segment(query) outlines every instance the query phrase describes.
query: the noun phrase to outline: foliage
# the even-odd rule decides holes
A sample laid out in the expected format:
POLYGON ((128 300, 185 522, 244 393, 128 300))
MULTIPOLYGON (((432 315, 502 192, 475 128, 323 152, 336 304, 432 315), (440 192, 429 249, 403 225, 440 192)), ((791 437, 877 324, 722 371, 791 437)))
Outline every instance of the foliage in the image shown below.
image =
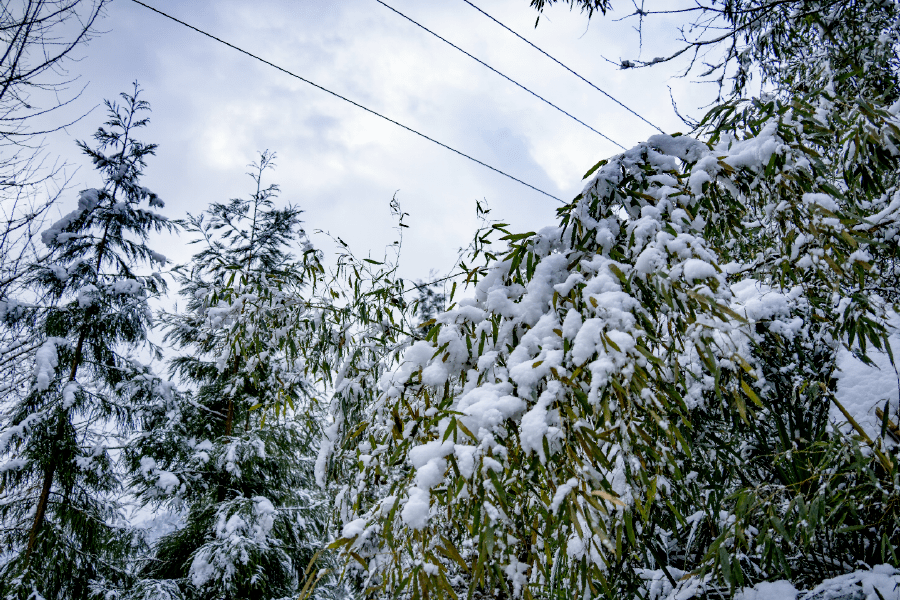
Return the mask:
POLYGON ((751 48, 738 57, 760 68, 776 92, 751 101, 737 98, 713 108, 694 137, 659 135, 590 169, 583 193, 559 211, 558 225, 519 235, 494 224, 508 247, 492 252, 486 235, 466 262, 474 293, 438 316, 426 339, 411 344, 379 384, 359 427, 345 432, 345 444, 357 439, 358 477, 339 494, 345 524, 339 546, 371 596, 687 598, 728 596, 757 582, 786 579, 805 587, 865 565, 898 562, 899 453, 885 433, 897 400, 887 403, 881 432, 865 431, 836 398, 836 360, 843 348, 867 363, 875 353, 889 352, 900 255, 900 122, 894 101, 896 13, 892 3, 734 2, 722 13, 751 48), (830 423, 831 406, 844 413, 851 430, 830 423), (825 36, 810 35, 835 15, 825 36), (790 48, 804 48, 794 61, 790 48))
POLYGON ((297 593, 303 584, 316 580, 320 596, 329 580, 321 581, 320 571, 329 565, 317 552, 325 535, 328 516, 326 499, 314 482, 313 467, 321 416, 316 388, 303 377, 294 335, 310 309, 305 292, 321 273, 318 256, 306 240, 297 207, 275 208, 276 186, 262 187, 263 175, 273 166, 274 154, 263 153, 251 174, 258 188, 250 198, 212 204, 202 216, 190 216, 181 224, 203 246, 189 265, 178 269, 181 295, 187 300, 186 312, 164 315, 167 340, 186 353, 170 361, 171 371, 191 388, 180 393, 149 394, 143 406, 142 430, 129 449, 131 469, 140 496, 151 505, 164 506, 183 515, 184 526, 158 540, 142 572, 143 579, 128 592, 132 598, 281 598, 297 593), (287 248, 300 239, 305 253, 297 262, 287 248))
MULTIPOLYGON (((610 10, 611 6, 610 0, 563 0, 569 5, 570 9, 578 6, 584 12, 586 12, 589 18, 593 15, 595 11, 605 15, 607 10, 610 10)), ((552 6, 558 0, 530 0, 531 6, 541 13, 546 6, 552 6)))
POLYGON ((103 178, 103 187, 81 191, 77 208, 40 234, 50 254, 46 261, 29 267, 28 284, 42 304, 22 304, 12 317, 27 319, 45 341, 33 354, 35 367, 28 392, 6 409, 0 443, 6 461, 0 469, 3 499, 1 507, 3 551, 11 556, 0 568, 0 592, 6 597, 87 598, 92 585, 109 577, 114 582, 125 574, 128 556, 140 547, 117 506, 120 483, 109 446, 109 427, 125 433, 131 425, 131 409, 118 392, 140 368, 126 353, 146 344, 151 317, 147 299, 163 293, 165 285, 159 274, 141 275, 134 268, 147 263, 165 264, 166 258, 146 246, 149 233, 173 229, 169 222, 151 209, 164 206, 157 196, 138 181, 156 145, 138 142, 135 130, 148 124, 142 113, 150 109, 136 86, 132 95, 122 94, 123 105, 107 102, 108 120, 96 133, 97 148, 79 143, 103 178))
MULTIPOLYGON (((96 136, 100 148, 83 147, 105 179, 103 188, 81 192, 78 208, 43 233, 50 255, 0 281, 0 312, 13 345, 1 362, 27 357, 3 390, 0 592, 6 597, 212 598, 363 597, 720 598, 782 579, 818 598, 842 586, 892 585, 900 579, 900 480, 896 398, 884 399, 880 430, 862 425, 842 403, 837 379, 840 356, 870 365, 889 357, 900 318, 900 104, 897 91, 898 5, 878 0, 712 0, 692 6, 693 22, 678 51, 654 61, 624 61, 623 67, 650 66, 689 54, 707 78, 734 86, 690 135, 658 135, 589 169, 582 193, 558 211, 555 225, 522 234, 486 220, 460 263, 467 288, 438 292, 434 284, 409 285, 397 274, 405 217, 395 197, 391 204, 399 236, 381 260, 355 257, 343 239, 336 267, 329 272, 302 230, 298 207, 276 208, 277 187, 262 184, 275 156, 264 152, 251 171, 257 190, 180 222, 200 247, 190 264, 175 270, 186 309, 162 315, 168 343, 182 354, 168 362, 181 390, 126 354, 146 341, 151 318, 146 300, 165 291, 160 275, 139 276, 136 265, 166 260, 146 246, 148 233, 173 227, 139 202, 162 203, 138 182, 153 147, 132 138, 146 107, 135 88, 96 136), (181 526, 146 546, 121 520, 119 467, 131 474, 128 491, 151 510, 174 514, 181 526), (107 446, 111 434, 129 439, 118 456, 107 446), (743 98, 757 74, 766 93, 743 98)), ((591 15, 613 7, 607 0, 568 0, 591 15)), ((634 4, 640 23, 653 13, 634 4)), ((554 0, 532 0, 539 12, 554 0)))
MULTIPOLYGON (((830 83, 843 95, 851 97, 858 93, 879 96, 889 104, 897 97, 897 29, 898 9, 895 3, 876 0, 704 0, 683 8, 645 9, 644 4, 621 3, 628 10, 635 9, 624 18, 638 20, 637 30, 642 30, 645 20, 661 15, 675 13, 688 15, 690 21, 680 29, 678 48, 665 55, 648 60, 633 58, 620 62, 623 69, 655 66, 681 58, 689 59, 684 75, 697 71, 701 79, 718 83, 721 92, 726 79, 732 82, 731 99, 748 93, 755 74, 775 93, 808 94, 830 83)), ((589 14, 598 9, 596 0, 573 0, 569 5, 577 6, 589 14)), ((542 0, 532 0, 531 5, 541 11, 544 4, 542 0)), ((604 3, 606 9, 612 10, 612 3, 604 3)))

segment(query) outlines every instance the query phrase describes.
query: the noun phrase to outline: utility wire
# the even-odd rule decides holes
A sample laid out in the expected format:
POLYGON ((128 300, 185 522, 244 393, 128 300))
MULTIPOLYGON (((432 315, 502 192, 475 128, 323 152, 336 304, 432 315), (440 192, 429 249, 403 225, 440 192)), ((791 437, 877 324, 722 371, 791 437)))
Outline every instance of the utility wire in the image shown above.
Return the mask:
POLYGON ((602 137, 625 151, 625 147, 556 105, 479 59, 401 12, 380 0, 375 1, 422 29, 469 57, 488 69, 532 95, 602 137))
POLYGON ((481 161, 403 124, 313 82, 271 62, 187 23, 139 0, 132 1, 158 14, 244 54, 331 95, 364 110, 369 113, 396 125, 412 133, 508 178, 517 182, 531 189, 560 202, 565 204, 563 200, 505 172, 481 161))
POLYGON ((649 125, 653 127, 662 133, 665 133, 662 129, 614 97, 585 78, 575 71, 534 44, 474 4, 469 0, 462 0, 467 4, 505 29, 544 55, 549 58, 586 83, 649 125))

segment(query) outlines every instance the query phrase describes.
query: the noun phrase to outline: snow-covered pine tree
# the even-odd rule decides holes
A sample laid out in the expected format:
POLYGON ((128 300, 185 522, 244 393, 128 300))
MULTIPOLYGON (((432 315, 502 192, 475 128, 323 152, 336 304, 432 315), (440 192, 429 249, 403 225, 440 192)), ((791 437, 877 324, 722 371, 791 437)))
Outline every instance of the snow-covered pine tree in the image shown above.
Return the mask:
MULTIPOLYGON (((345 556, 350 564, 362 563, 369 597, 441 596, 552 598, 724 598, 755 585, 750 597, 829 598, 896 597, 900 575, 900 453, 890 434, 897 416, 897 389, 882 397, 855 397, 839 381, 840 369, 875 361, 893 374, 890 342, 897 343, 900 248, 900 148, 897 3, 874 0, 732 0, 699 4, 701 49, 724 39, 723 61, 709 60, 716 78, 734 75, 736 97, 715 108, 695 136, 659 135, 588 170, 583 192, 559 211, 559 222, 538 232, 505 235, 509 247, 476 269, 467 258, 474 293, 438 316, 426 339, 410 345, 369 406, 365 429, 344 434, 370 439, 359 457, 359 474, 341 496, 345 556), (741 99, 752 74, 762 74, 771 93, 757 99, 741 99), (375 497, 364 481, 388 481, 375 497)), ((611 3, 569 2, 587 7, 611 3)))
POLYGON ((257 190, 248 198, 213 204, 200 216, 189 216, 182 227, 199 237, 191 242, 203 246, 188 266, 178 268, 181 295, 186 299, 186 311, 162 316, 167 326, 166 339, 184 353, 170 362, 171 372, 190 388, 182 394, 159 397, 144 408, 143 429, 129 450, 139 495, 148 502, 183 514, 184 527, 159 539, 130 598, 269 599, 293 596, 308 582, 306 590, 319 597, 327 593, 329 577, 318 578, 329 562, 319 552, 326 537, 328 504, 313 475, 322 411, 314 388, 303 376, 303 361, 298 361, 296 328, 305 321, 309 308, 307 297, 322 269, 301 225, 301 211, 293 206, 278 208, 273 204, 279 187, 262 185, 267 170, 274 166, 274 154, 265 152, 251 172, 257 190), (298 260, 291 252, 299 243, 302 253, 298 260))
POLYGON ((134 370, 127 353, 146 344, 151 315, 147 299, 163 292, 165 285, 159 274, 140 275, 136 267, 165 264, 166 259, 147 245, 149 233, 172 229, 171 223, 151 209, 164 206, 158 196, 140 184, 140 177, 157 146, 136 140, 136 130, 148 123, 143 114, 150 109, 136 84, 132 94, 122 94, 122 103, 107 102, 108 120, 95 134, 96 148, 79 143, 103 179, 102 187, 80 191, 77 207, 41 234, 50 256, 30 270, 29 287, 43 305, 28 307, 43 344, 32 357, 36 366, 29 393, 4 409, 0 448, 6 460, 0 468, 0 517, 3 554, 0 566, 0 597, 11 598, 81 599, 89 597, 92 585, 102 585, 105 579, 116 581, 128 570, 123 560, 133 552, 136 540, 122 519, 117 501, 121 486, 108 445, 110 437, 129 425, 131 410, 116 392, 134 370))

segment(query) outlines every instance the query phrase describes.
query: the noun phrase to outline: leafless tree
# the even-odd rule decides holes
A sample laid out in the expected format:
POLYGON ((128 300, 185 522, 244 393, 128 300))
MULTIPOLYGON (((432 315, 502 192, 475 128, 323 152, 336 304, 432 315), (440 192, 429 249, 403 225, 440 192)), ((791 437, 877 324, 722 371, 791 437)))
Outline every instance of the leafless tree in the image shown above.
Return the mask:
POLYGON ((30 296, 21 282, 27 266, 45 259, 37 237, 50 212, 51 207, 67 183, 60 164, 48 156, 43 144, 44 136, 69 124, 62 117, 61 109, 81 95, 72 85, 78 79, 69 72, 72 61, 77 60, 80 49, 97 33, 95 27, 109 0, 0 0, 0 381, 0 399, 21 388, 30 374, 30 353, 41 341, 28 336, 28 306, 39 300, 30 296))

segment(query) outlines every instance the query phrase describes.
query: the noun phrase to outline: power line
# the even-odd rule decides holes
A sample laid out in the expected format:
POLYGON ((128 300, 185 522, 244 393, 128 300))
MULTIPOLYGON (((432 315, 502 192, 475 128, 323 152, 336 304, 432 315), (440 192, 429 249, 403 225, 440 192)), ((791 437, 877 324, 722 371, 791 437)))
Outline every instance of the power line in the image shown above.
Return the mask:
POLYGON ((474 60, 483 66, 547 104, 620 148, 625 150, 626 148, 606 135, 592 127, 566 111, 496 69, 424 26, 381 0, 375 1, 384 6, 410 22, 434 36, 474 60))
POLYGON ((462 0, 467 4, 505 29, 540 52, 595 89, 649 125, 653 127, 662 133, 665 133, 662 129, 602 89, 597 86, 587 79, 522 36, 474 4, 469 0, 462 0))
POLYGON ((508 178, 561 203, 565 203, 563 200, 505 172, 481 161, 403 124, 313 82, 271 62, 187 23, 158 9, 148 5, 140 0, 131 0, 134 2, 156 13, 248 56, 331 95, 364 110, 369 113, 396 125, 418 136, 423 138, 508 178))

